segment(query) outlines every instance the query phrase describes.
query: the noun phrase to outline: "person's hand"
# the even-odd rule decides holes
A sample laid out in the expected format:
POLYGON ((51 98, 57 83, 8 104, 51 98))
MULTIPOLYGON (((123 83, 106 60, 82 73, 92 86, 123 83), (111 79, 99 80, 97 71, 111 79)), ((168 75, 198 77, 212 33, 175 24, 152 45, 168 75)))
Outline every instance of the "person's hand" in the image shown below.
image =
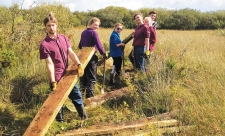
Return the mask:
POLYGON ((110 54, 106 53, 104 55, 103 53, 103 58, 106 59, 110 56, 108 55, 110 54))
POLYGON ((121 46, 124 47, 126 45, 123 43, 121 43, 121 46))
POLYGON ((78 77, 82 77, 84 73, 84 69, 81 63, 80 65, 79 63, 78 68, 78 77))
POLYGON ((148 50, 146 50, 145 54, 147 55, 145 56, 150 56, 150 51, 148 50))
POLYGON ((55 91, 57 86, 57 82, 56 81, 52 81, 51 84, 52 91, 55 91))

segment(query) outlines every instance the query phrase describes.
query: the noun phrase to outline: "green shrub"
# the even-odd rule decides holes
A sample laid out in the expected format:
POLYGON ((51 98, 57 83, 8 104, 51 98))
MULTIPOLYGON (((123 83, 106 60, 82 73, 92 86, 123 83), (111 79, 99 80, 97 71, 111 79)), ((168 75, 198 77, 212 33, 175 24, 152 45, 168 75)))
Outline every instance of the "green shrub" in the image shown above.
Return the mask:
POLYGON ((15 55, 13 50, 0 50, 0 69, 3 68, 11 67, 11 66, 15 65, 18 60, 18 56, 17 58, 16 55, 15 55))

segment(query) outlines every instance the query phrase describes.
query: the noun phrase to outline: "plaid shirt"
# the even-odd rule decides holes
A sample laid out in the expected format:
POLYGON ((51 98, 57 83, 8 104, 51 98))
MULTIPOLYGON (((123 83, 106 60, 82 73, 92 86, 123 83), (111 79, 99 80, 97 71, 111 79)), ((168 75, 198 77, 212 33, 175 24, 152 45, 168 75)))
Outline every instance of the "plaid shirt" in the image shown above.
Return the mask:
POLYGON ((155 30, 156 30, 157 25, 158 25, 156 21, 153 21, 152 25, 155 30))

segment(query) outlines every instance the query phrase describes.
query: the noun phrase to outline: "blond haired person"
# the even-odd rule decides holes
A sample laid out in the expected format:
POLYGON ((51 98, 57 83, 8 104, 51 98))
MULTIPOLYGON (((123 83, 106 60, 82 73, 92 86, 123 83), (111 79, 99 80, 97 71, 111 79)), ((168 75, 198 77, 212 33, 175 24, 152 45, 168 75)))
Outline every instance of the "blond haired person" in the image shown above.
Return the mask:
POLYGON ((81 88, 83 93, 84 91, 85 89, 86 91, 86 98, 94 97, 94 92, 96 80, 96 70, 98 59, 97 52, 99 51, 101 55, 105 58, 107 58, 107 55, 98 35, 97 30, 99 27, 101 23, 99 18, 95 17, 94 17, 89 20, 89 21, 87 29, 86 29, 82 32, 80 41, 78 46, 81 50, 84 47, 95 47, 96 52, 92 57, 91 59, 85 68, 83 77, 81 77, 81 88))
POLYGON ((144 22, 146 24, 149 26, 150 34, 150 36, 149 41, 150 45, 148 50, 150 51, 150 57, 153 53, 156 41, 156 32, 153 26, 153 21, 151 17, 145 17, 144 22))

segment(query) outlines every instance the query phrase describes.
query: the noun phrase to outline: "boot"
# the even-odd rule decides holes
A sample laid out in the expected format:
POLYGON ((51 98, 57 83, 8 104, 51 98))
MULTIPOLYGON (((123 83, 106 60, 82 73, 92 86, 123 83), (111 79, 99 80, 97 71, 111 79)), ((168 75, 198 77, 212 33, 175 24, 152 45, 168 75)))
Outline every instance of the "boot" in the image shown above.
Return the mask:
POLYGON ((84 105, 82 104, 80 105, 75 105, 75 107, 78 113, 80 118, 82 119, 80 120, 84 120, 87 119, 86 110, 85 112, 84 105))
POLYGON ((64 119, 63 121, 63 106, 59 111, 56 117, 56 121, 59 121, 57 122, 63 123, 64 119))
POLYGON ((109 85, 112 86, 114 85, 114 73, 113 75, 111 72, 110 77, 109 85))
POLYGON ((95 83, 96 82, 90 82, 90 85, 89 83, 86 89, 86 99, 92 97, 94 97, 95 83))
POLYGON ((121 84, 121 79, 120 75, 117 75, 116 73, 115 78, 115 86, 116 88, 120 88, 121 84))

